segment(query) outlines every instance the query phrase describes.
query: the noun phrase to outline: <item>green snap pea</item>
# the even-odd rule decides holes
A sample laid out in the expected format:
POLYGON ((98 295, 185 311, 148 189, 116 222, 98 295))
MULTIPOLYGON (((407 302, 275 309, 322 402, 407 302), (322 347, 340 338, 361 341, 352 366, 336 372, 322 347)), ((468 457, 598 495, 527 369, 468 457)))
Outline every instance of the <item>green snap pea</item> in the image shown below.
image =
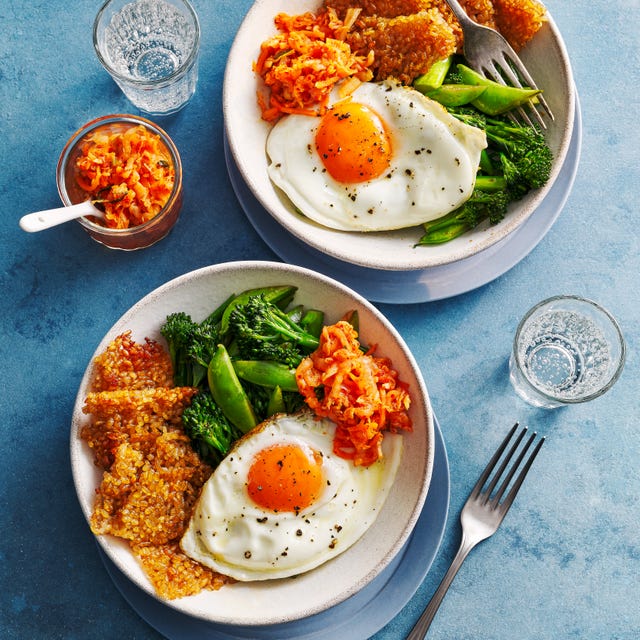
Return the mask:
POLYGON ((302 318, 304 313, 304 309, 303 305, 298 305, 286 312, 286 313, 290 320, 291 320, 297 324, 299 324, 302 318))
POLYGON ((471 103, 479 98, 486 90, 486 86, 466 84, 443 84, 435 89, 424 92, 426 96, 438 102, 446 107, 453 107, 465 105, 471 103))
POLYGON ((471 104, 487 115, 498 115, 509 111, 529 101, 542 91, 538 89, 522 88, 503 85, 484 77, 472 69, 462 64, 458 64, 457 68, 463 83, 468 84, 484 86, 485 90, 471 104))
POLYGON ((273 390, 269 398, 267 409, 267 417, 269 417, 279 413, 286 413, 286 407, 284 402, 283 393, 281 387, 276 386, 273 390))
POLYGON ((284 364, 272 361, 240 360, 233 360, 232 365, 238 378, 265 387, 279 387, 284 391, 298 391, 298 388, 295 375, 295 369, 291 368, 284 364))
POLYGON ((220 305, 205 319, 204 323, 211 325, 215 325, 220 322, 225 311, 228 306, 231 302, 236 296, 236 294, 232 294, 220 305))
POLYGON ((451 66, 452 58, 450 57, 446 57, 434 63, 426 73, 419 76, 414 80, 413 85, 417 90, 423 93, 427 91, 435 89, 441 86, 451 66))
POLYGON ((219 344, 208 367, 208 383, 212 396, 228 420, 245 434, 257 425, 258 421, 251 404, 236 374, 230 357, 224 345, 219 344))
POLYGON ((300 326, 308 333, 317 338, 319 338, 324 324, 324 314, 322 311, 314 309, 308 309, 303 315, 299 322, 300 326))
POLYGON ((286 308, 292 300, 298 288, 291 285, 275 285, 272 286, 250 289, 243 292, 230 301, 224 310, 220 322, 220 334, 224 337, 228 331, 229 325, 229 318, 234 308, 247 302, 252 296, 263 295, 265 299, 282 309, 286 308))

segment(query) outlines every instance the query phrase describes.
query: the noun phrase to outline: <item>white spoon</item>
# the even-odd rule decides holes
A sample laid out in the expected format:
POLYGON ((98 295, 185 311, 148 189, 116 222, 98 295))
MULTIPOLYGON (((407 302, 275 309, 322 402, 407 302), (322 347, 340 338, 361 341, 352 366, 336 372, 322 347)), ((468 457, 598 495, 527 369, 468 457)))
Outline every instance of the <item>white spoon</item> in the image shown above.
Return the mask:
POLYGON ((88 200, 78 204, 62 207, 31 213, 24 216, 20 219, 19 224, 24 231, 31 232, 37 232, 80 217, 87 216, 94 216, 103 220, 105 214, 98 209, 88 200))

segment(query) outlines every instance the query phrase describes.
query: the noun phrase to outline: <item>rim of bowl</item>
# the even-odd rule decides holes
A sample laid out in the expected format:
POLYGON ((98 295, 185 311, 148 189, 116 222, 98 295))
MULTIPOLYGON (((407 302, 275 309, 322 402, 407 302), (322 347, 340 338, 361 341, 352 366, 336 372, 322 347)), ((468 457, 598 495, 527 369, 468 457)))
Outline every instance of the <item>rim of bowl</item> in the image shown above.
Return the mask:
MULTIPOLYGON (((369 583, 385 569, 401 551, 412 533, 424 506, 433 477, 435 442, 434 414, 428 388, 421 369, 412 351, 402 335, 388 317, 372 303, 345 284, 329 276, 305 267, 268 260, 240 260, 212 264, 184 273, 171 279, 144 295, 117 319, 101 339, 84 373, 76 396, 70 432, 72 473, 77 496, 85 518, 89 520, 91 511, 83 496, 84 480, 80 472, 80 460, 85 454, 78 438, 82 405, 91 370, 93 358, 105 347, 119 329, 128 323, 147 305, 196 279, 228 277, 230 273, 251 271, 258 272, 263 270, 284 273, 290 271, 297 275, 336 289, 361 304, 393 337, 406 360, 406 364, 416 377, 420 391, 420 401, 415 404, 425 409, 426 446, 422 479, 403 531, 362 581, 353 585, 336 600, 334 593, 321 607, 311 610, 305 610, 301 607, 299 614, 280 622, 288 622, 324 611, 353 595, 369 583)), ((108 536, 95 536, 97 543, 118 568, 140 588, 163 604, 195 619, 213 623, 247 627, 262 626, 262 622, 248 620, 238 621, 228 618, 226 613, 216 619, 203 615, 201 610, 186 610, 181 604, 181 600, 161 600, 150 587, 136 580, 118 554, 114 554, 108 536)), ((264 624, 280 624, 275 618, 264 624)))
MULTIPOLYGON (((330 258, 373 269, 395 271, 411 271, 448 265, 479 254, 502 241, 519 228, 538 208, 555 183, 563 169, 573 134, 576 98, 576 92, 570 60, 562 35, 549 11, 547 9, 545 31, 557 49, 561 64, 555 75, 561 78, 568 91, 558 94, 558 98, 566 108, 565 123, 559 131, 558 147, 554 154, 556 158, 550 178, 544 186, 527 194, 527 201, 516 205, 510 215, 496 228, 477 228, 474 232, 483 234, 472 243, 451 244, 446 254, 427 254, 417 255, 408 251, 390 261, 378 262, 376 251, 366 251, 354 256, 353 249, 337 248, 323 242, 315 232, 315 226, 304 219, 301 223, 287 208, 291 204, 286 197, 282 198, 274 185, 269 185, 275 192, 265 191, 262 179, 258 183, 253 172, 255 168, 244 156, 244 140, 239 140, 234 128, 233 116, 236 112, 234 99, 238 99, 237 86, 233 74, 237 69, 233 64, 246 57, 245 47, 247 38, 255 36, 255 22, 268 8, 270 0, 256 0, 245 17, 234 39, 225 71, 223 87, 223 108, 225 129, 231 154, 244 181, 263 208, 283 227, 301 241, 330 258)), ((358 238, 363 232, 354 231, 344 232, 322 228, 321 233, 324 240, 326 235, 341 238, 341 233, 352 234, 358 238)), ((390 231, 372 232, 374 238, 379 233, 383 236, 399 234, 407 229, 390 231)), ((386 250, 396 248, 393 244, 382 248, 386 250)), ((318 0, 305 0, 305 6, 313 1, 317 4, 318 0)), ((412 244, 414 240, 408 240, 407 247, 412 244)))
POLYGON ((72 153, 87 134, 105 125, 121 123, 130 123, 143 126, 159 136, 169 151, 174 165, 175 177, 173 188, 169 197, 163 208, 151 219, 139 225, 121 229, 111 228, 94 223, 85 217, 78 218, 78 222, 87 229, 109 236, 129 235, 133 232, 137 233, 157 223, 158 218, 174 205, 182 190, 182 165, 180 156, 177 148, 170 136, 160 127, 148 119, 141 116, 126 114, 113 114, 99 117, 92 120, 81 127, 69 138, 62 151, 59 158, 56 171, 57 186, 59 195, 64 205, 69 206, 74 204, 69 197, 65 179, 65 169, 72 153))
MULTIPOLYGON (((607 382, 597 391, 578 398, 563 398, 561 402, 565 404, 579 404, 593 400, 605 394, 617 381, 621 375, 626 361, 626 342, 620 326, 615 317, 602 305, 588 298, 571 294, 561 294, 549 297, 537 303, 527 311, 518 324, 513 341, 513 351, 518 367, 522 368, 522 364, 517 347, 518 340, 526 322, 537 310, 549 304, 557 301, 568 300, 585 303, 608 318, 619 341, 620 357, 616 369, 607 382)), ((536 387, 536 392, 547 400, 557 402, 557 398, 536 387)))
MULTIPOLYGON (((197 58, 199 53, 201 33, 199 21, 197 14, 192 4, 187 0, 181 0, 193 19, 195 31, 194 45, 189 55, 183 64, 182 64, 169 75, 163 78, 159 81, 151 81, 137 78, 123 74, 116 70, 113 66, 102 54, 99 48, 98 41, 98 30, 100 20, 108 5, 112 3, 112 0, 106 0, 100 8, 93 23, 93 43, 94 49, 99 60, 103 67, 115 78, 132 85, 140 87, 164 87, 170 84, 178 77, 184 74, 193 64, 197 58)), ((176 6, 173 2, 169 4, 176 6)))

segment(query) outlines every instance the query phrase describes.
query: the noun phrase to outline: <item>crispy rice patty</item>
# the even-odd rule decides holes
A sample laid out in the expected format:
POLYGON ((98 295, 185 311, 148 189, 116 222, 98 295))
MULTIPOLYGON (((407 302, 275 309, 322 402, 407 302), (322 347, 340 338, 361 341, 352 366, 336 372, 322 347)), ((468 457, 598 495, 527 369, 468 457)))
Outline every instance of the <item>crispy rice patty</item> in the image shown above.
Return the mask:
POLYGON ((196 390, 191 388, 156 387, 144 389, 122 389, 88 393, 83 411, 92 415, 92 420, 81 429, 81 436, 93 451, 96 464, 106 470, 113 464, 118 446, 126 442, 147 455, 151 453, 157 437, 167 430, 181 430, 181 417, 184 407, 188 405, 196 390))
POLYGON ((534 36, 546 20, 546 8, 536 0, 493 0, 496 24, 498 29, 510 43, 516 51, 522 49, 529 40, 534 36))
POLYGON ((356 55, 365 55, 371 49, 374 53, 374 79, 381 80, 391 77, 396 78, 405 84, 410 84, 416 76, 426 72, 437 60, 447 57, 456 51, 457 43, 456 37, 442 15, 435 9, 414 14, 390 18, 364 17, 358 20, 358 28, 353 29, 347 36, 347 42, 356 55))
POLYGON ((160 344, 151 340, 147 340, 142 344, 134 342, 131 338, 131 332, 125 332, 110 343, 102 354, 95 359, 94 366, 94 379, 92 387, 92 391, 107 391, 119 389, 141 389, 159 387, 173 387, 172 368, 170 358, 160 344))
POLYGON ((91 418, 81 431, 81 436, 91 448, 96 465, 104 470, 90 521, 92 531, 97 535, 111 534, 126 540, 160 597, 171 599, 192 595, 204 589, 215 590, 232 580, 190 560, 180 549, 179 541, 187 527, 197 498, 212 469, 199 458, 181 427, 181 414, 197 390, 189 387, 173 387, 170 358, 161 345, 148 339, 142 344, 133 342, 129 331, 115 338, 94 361, 94 380, 83 409, 91 418))
MULTIPOLYGON (((345 39, 357 55, 365 55, 370 51, 374 52, 374 75, 376 80, 382 80, 390 76, 396 77, 406 84, 410 84, 415 77, 428 71, 434 62, 453 53, 462 52, 463 36, 457 20, 444 0, 325 0, 325 5, 335 9, 339 18, 344 19, 349 8, 361 9, 360 15, 345 39)), ((461 4, 470 17, 481 24, 498 29, 518 52, 538 31, 545 20, 546 10, 537 0, 461 0, 461 4)))

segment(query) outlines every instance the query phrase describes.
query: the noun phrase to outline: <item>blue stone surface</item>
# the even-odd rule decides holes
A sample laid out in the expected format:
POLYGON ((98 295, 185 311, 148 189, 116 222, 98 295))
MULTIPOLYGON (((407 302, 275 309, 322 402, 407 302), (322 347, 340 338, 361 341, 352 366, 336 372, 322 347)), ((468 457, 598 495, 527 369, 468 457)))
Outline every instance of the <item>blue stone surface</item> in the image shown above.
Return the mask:
MULTIPOLYGON (((451 503, 443 543, 424 582, 398 616, 376 634, 375 640, 393 640, 406 635, 446 571, 460 539, 458 515, 467 494, 494 447, 515 419, 547 436, 546 443, 514 506, 498 533, 473 551, 457 576, 433 624, 429 637, 450 639, 541 640, 564 638, 634 640, 640 637, 640 465, 638 345, 640 334, 638 195, 640 187, 638 110, 640 5, 637 0, 592 0, 589 4, 548 0, 547 5, 566 41, 581 102, 584 127, 582 155, 573 191, 555 225, 531 254, 499 278, 472 292, 442 301, 405 305, 379 304, 405 338, 422 368, 445 440, 451 471, 451 503), (550 412, 532 408, 515 396, 508 383, 507 358, 517 321, 537 300, 559 293, 574 293, 599 301, 619 319, 628 343, 627 369, 610 393, 591 403, 550 412)), ((161 123, 182 152, 186 196, 180 221, 166 240, 142 252, 112 252, 94 243, 75 222, 34 235, 20 231, 17 220, 27 212, 58 206, 54 169, 63 144, 80 125, 102 114, 135 111, 100 66, 92 49, 91 29, 97 1, 68 0, 64 6, 42 0, 3 0, 0 10, 0 288, 1 293, 0 360, 2 364, 0 502, 0 635, 4 639, 57 638, 70 640, 117 638, 157 639, 161 636, 130 607, 110 580, 76 500, 69 462, 69 425, 78 384, 98 342, 119 316, 146 293, 173 277, 212 263, 246 258, 278 260, 246 219, 229 182, 223 152, 221 93, 226 58, 236 30, 250 5, 250 0, 194 0, 203 32, 197 95, 183 111, 161 123)))

